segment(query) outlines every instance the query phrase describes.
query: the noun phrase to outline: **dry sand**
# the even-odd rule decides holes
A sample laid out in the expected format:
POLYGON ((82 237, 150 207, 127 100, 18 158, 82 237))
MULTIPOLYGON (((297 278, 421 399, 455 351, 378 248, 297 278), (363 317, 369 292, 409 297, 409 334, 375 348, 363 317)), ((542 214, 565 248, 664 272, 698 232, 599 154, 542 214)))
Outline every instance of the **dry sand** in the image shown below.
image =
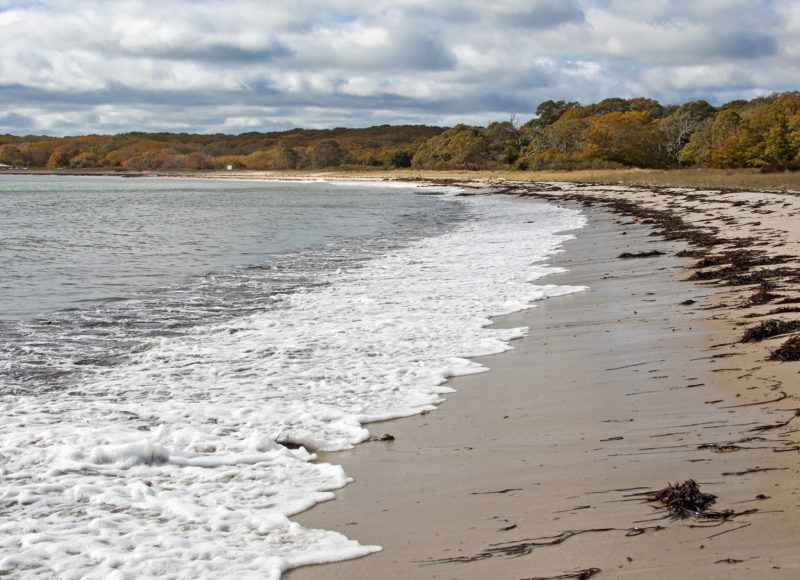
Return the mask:
POLYGON ((493 184, 510 190, 586 204, 591 223, 550 262, 570 269, 542 282, 590 286, 587 292, 543 301, 536 309, 496 320, 498 325, 530 326, 530 336, 514 343, 514 351, 480 360, 492 371, 451 381, 457 390, 435 413, 369 426, 374 435, 393 434, 395 441, 365 443, 350 451, 323 455, 319 459, 341 464, 356 481, 337 493, 337 498, 295 517, 304 526, 336 529, 363 543, 382 545, 383 551, 361 559, 294 570, 284 575, 291 580, 398 577, 403 578, 552 578, 582 570, 598 569, 600 577, 687 578, 800 578, 800 512, 797 420, 779 428, 798 408, 798 362, 767 362, 764 358, 788 336, 752 343, 738 343, 745 328, 773 318, 797 319, 792 312, 764 316, 786 297, 797 297, 799 203, 796 195, 579 187, 571 184, 493 184), (714 279, 686 283, 699 257, 678 259, 674 254, 688 248, 708 257, 746 249, 790 256, 784 264, 759 266, 734 262, 741 275, 782 267, 788 270, 755 278, 773 283, 771 302, 741 308, 760 287, 755 283, 732 286, 714 279), (740 514, 720 521, 666 519, 664 511, 638 494, 691 478, 719 498, 711 508, 740 514), (650 234, 666 225, 668 238, 694 237, 702 246, 650 234), (649 258, 619 259, 620 253, 665 252, 649 258), (611 200, 617 204, 617 214, 597 203, 611 200), (684 226, 668 220, 669 215, 683 217, 684 226))

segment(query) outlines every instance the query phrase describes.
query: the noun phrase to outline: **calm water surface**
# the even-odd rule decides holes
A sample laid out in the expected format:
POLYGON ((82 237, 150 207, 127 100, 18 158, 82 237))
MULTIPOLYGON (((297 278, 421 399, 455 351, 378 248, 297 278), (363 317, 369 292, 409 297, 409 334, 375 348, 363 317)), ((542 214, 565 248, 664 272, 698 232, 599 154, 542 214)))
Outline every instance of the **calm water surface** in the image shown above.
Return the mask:
POLYGON ((408 188, 347 187, 321 183, 301 183, 156 179, 33 177, 0 177, 0 272, 0 319, 5 321, 46 315, 58 309, 81 307, 88 303, 126 299, 144 290, 189 282, 191 278, 213 274, 231 274, 237 267, 269 265, 287 254, 315 248, 322 251, 351 250, 358 241, 368 245, 388 236, 401 243, 411 235, 436 234, 438 228, 458 215, 457 206, 429 196, 411 195, 408 188), (446 207, 445 217, 437 212, 446 207))

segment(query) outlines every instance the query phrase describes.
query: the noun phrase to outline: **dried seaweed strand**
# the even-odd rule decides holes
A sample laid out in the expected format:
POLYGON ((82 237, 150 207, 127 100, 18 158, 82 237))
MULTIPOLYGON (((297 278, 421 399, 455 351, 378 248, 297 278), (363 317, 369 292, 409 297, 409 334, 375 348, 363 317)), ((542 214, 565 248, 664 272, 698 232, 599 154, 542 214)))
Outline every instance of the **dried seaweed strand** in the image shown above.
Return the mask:
POLYGON ((791 421, 800 416, 800 409, 795 409, 794 414, 788 420, 774 424, 768 425, 760 425, 749 430, 751 431, 764 431, 773 429, 780 428, 787 426, 791 421))
POLYGON ((539 576, 525 579, 522 580, 565 580, 569 579, 582 580, 586 580, 601 572, 603 570, 593 567, 587 569, 579 570, 572 572, 568 572, 561 575, 544 577, 539 576))
POLYGON ((791 469, 787 467, 777 468, 764 468, 756 467, 754 468, 750 468, 742 471, 736 472, 723 472, 721 476, 739 476, 754 473, 771 471, 782 470, 786 470, 791 469))
POLYGON ((788 396, 785 392, 781 391, 781 396, 775 399, 765 401, 742 404, 730 406, 723 407, 721 408, 725 409, 754 406, 768 404, 778 402, 788 398, 788 396))

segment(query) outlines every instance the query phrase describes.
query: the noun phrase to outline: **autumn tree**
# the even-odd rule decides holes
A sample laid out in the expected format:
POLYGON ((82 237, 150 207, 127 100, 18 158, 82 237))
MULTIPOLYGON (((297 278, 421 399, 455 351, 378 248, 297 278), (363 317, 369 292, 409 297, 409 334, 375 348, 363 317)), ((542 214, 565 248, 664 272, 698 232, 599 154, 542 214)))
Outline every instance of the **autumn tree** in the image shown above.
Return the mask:
POLYGON ((670 163, 680 163, 679 154, 690 138, 701 126, 703 122, 714 116, 716 109, 704 100, 697 100, 686 103, 678 108, 668 116, 660 120, 660 127, 664 137, 667 156, 670 163))
POLYGON ((755 106, 743 111, 744 127, 742 138, 742 145, 747 164, 751 166, 780 165, 792 165, 800 162, 798 155, 800 151, 800 93, 792 92, 761 99, 755 106))
POLYGON ((568 102, 563 100, 554 101, 550 99, 539 104, 536 110, 537 117, 530 122, 535 124, 541 127, 545 127, 553 124, 568 110, 580 107, 580 103, 573 101, 568 102))
POLYGON ((386 166, 393 168, 406 168, 411 167, 412 163, 413 155, 408 149, 399 149, 391 153, 386 161, 386 166))
POLYGON ((19 148, 13 145, 8 145, 0 148, 0 163, 3 163, 14 166, 23 164, 23 156, 19 148))
POLYGON ((311 162, 313 167, 317 168, 321 168, 337 166, 344 160, 344 153, 337 141, 333 139, 326 139, 315 144, 311 151, 311 162))
POLYGON ((736 152, 739 141, 738 134, 742 121, 741 116, 731 108, 722 108, 714 118, 706 119, 701 126, 692 136, 680 152, 678 157, 681 163, 714 166, 732 167, 731 163, 738 163, 739 153, 736 152), (714 152, 725 142, 725 152, 713 159, 714 152))
POLYGON ((464 125, 458 125, 426 141, 417 151, 412 160, 412 167, 419 168, 476 168, 486 161, 488 148, 486 140, 481 128, 464 125))
POLYGON ((584 154, 589 157, 596 158, 615 164, 640 167, 664 167, 667 163, 667 154, 663 146, 664 138, 657 122, 646 112, 632 110, 625 112, 614 112, 591 118, 591 125, 585 132, 586 149, 584 154))
POLYGON ((71 159, 79 153, 78 149, 71 143, 65 143, 67 144, 58 145, 52 152, 47 162, 46 166, 50 168, 64 168, 69 167, 71 159))

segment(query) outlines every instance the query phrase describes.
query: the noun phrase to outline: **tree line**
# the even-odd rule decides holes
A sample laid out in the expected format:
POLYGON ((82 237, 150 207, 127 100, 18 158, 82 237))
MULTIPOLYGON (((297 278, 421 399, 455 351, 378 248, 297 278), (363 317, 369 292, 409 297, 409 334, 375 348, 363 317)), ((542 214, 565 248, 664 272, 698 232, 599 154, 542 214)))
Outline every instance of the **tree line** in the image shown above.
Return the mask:
POLYGON ((649 98, 609 98, 585 107, 578 102, 549 100, 539 104, 534 118, 522 124, 516 117, 482 127, 463 124, 448 128, 412 125, 371 127, 366 129, 292 130, 283 132, 203 135, 180 133, 135 133, 66 137, 0 135, 0 164, 18 167, 65 169, 106 168, 125 170, 188 170, 221 169, 300 170, 342 167, 352 169, 368 167, 434 169, 511 169, 530 170, 630 167, 657 168, 696 166, 724 168, 800 168, 800 91, 771 94, 751 100, 737 100, 716 107, 701 99, 678 105, 663 105, 649 98))

